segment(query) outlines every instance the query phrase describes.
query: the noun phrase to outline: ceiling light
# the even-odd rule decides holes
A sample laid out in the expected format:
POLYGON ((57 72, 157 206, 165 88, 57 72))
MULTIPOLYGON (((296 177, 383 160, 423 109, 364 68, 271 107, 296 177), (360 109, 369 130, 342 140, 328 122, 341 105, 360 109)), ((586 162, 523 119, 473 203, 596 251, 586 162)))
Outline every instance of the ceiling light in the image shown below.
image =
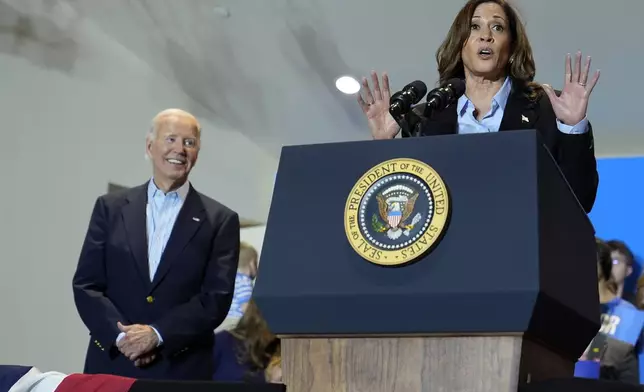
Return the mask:
POLYGON ((360 91, 360 83, 354 78, 350 76, 342 76, 336 80, 335 85, 338 90, 345 94, 354 94, 360 91))

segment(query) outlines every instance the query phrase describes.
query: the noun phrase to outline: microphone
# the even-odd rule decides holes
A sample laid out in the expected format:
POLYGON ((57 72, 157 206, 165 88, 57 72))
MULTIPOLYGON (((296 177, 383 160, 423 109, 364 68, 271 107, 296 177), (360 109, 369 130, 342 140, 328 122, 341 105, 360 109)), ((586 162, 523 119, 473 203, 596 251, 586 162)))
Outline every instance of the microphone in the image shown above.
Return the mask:
POLYGON ((401 90, 393 95, 390 100, 390 105, 389 112, 395 119, 399 119, 410 111, 412 105, 419 102, 427 92, 427 86, 421 80, 417 80, 410 83, 401 90))
POLYGON ((458 100, 465 92, 465 83, 462 79, 454 78, 447 81, 443 87, 437 88, 429 92, 427 96, 427 105, 425 109, 425 116, 428 116, 430 110, 434 110, 441 111, 451 104, 458 100))

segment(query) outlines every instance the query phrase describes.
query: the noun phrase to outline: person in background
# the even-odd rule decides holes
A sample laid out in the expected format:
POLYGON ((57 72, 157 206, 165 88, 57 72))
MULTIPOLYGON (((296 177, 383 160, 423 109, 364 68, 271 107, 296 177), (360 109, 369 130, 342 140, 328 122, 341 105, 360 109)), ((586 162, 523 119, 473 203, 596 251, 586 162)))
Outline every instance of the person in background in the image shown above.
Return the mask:
POLYGON ((624 242, 617 240, 611 240, 606 242, 606 243, 611 250, 611 255, 613 264, 612 269, 612 275, 617 287, 616 295, 633 304, 636 304, 635 299, 635 294, 631 292, 624 292, 624 285, 625 279, 629 277, 633 272, 634 256, 632 252, 624 242))
POLYGON ((617 285, 612 276, 613 264, 611 254, 611 248, 604 242, 597 239, 597 260, 598 288, 601 311, 601 326, 599 332, 577 364, 575 374, 579 375, 579 369, 589 362, 599 362, 599 379, 613 380, 631 384, 640 384, 639 360, 642 331, 644 327, 644 313, 640 311, 630 303, 617 296, 617 285))
POLYGON ((223 323, 216 328, 215 332, 232 329, 236 326, 243 314, 251 298, 254 284, 253 283, 256 277, 258 265, 258 254, 255 248, 251 245, 245 242, 241 242, 240 246, 238 267, 235 280, 235 286, 233 298, 230 309, 223 323))
POLYGON ((214 365, 213 380, 218 381, 260 383, 266 383, 265 372, 272 358, 280 354, 280 341, 269 329, 255 301, 251 299, 244 314, 235 328, 228 331, 222 331, 215 334, 214 365))

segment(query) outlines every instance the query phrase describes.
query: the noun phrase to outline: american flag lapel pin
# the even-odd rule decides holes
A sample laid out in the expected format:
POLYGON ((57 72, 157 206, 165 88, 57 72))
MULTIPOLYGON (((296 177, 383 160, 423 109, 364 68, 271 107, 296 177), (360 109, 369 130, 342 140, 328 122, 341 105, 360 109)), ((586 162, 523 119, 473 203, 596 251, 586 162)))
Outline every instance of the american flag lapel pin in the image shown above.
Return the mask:
POLYGON ((529 120, 527 116, 526 118, 526 116, 522 114, 521 119, 522 117, 522 122, 525 123, 529 123, 529 120))
POLYGON ((195 217, 192 218, 195 222, 199 222, 201 220, 199 218, 195 217))

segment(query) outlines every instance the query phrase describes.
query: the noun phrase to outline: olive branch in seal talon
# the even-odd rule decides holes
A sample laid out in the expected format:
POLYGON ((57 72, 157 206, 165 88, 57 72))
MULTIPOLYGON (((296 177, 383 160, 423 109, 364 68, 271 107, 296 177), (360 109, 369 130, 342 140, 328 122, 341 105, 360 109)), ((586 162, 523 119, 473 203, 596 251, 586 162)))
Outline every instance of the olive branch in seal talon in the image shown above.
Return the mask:
POLYGON ((390 227, 388 224, 382 224, 375 213, 372 215, 372 219, 371 222, 373 230, 380 233, 387 231, 390 227))

